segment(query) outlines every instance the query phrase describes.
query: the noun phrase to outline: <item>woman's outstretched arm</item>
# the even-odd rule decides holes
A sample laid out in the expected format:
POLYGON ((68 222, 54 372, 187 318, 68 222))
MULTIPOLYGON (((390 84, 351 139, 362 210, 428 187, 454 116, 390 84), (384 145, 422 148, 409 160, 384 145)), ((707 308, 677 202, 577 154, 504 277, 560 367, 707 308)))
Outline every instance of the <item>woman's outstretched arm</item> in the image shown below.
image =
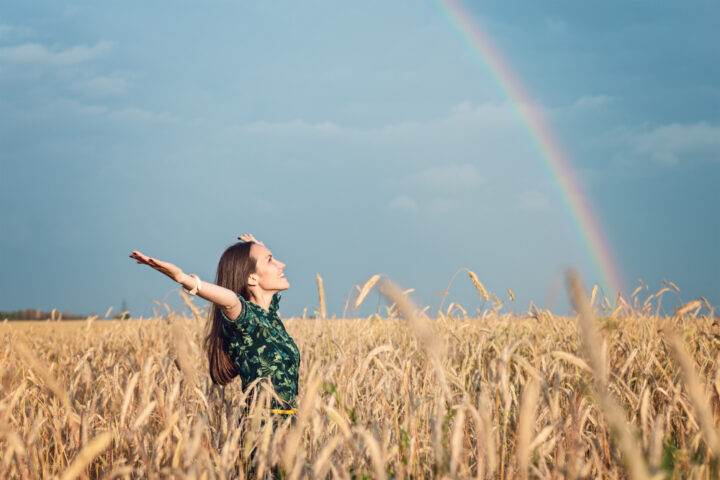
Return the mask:
MULTIPOLYGON (((231 319, 239 317, 242 312, 242 305, 236 294, 231 290, 208 282, 202 281, 201 290, 197 291, 197 295, 215 304, 222 309, 226 316, 231 319)), ((136 260, 138 264, 145 264, 165 275, 181 285, 188 290, 194 289, 197 285, 197 280, 189 275, 184 273, 179 267, 169 262, 162 261, 145 255, 138 251, 133 251, 129 257, 136 260)))

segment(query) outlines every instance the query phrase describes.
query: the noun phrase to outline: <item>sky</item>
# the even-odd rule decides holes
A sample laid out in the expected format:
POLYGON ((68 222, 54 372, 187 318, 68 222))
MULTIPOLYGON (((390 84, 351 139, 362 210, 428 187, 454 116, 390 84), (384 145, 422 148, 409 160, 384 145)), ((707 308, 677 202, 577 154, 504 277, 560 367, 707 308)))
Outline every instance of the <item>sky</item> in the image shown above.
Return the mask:
MULTIPOLYGON (((602 281, 559 187, 517 113, 516 104, 437 1, 169 2, 53 2, 5 0, 0 9, 0 310, 39 309, 101 314, 125 304, 134 316, 152 316, 155 299, 182 308, 174 282, 127 258, 136 249, 212 281, 220 254, 243 232, 255 233, 283 263, 292 288, 283 294, 280 311, 285 317, 318 310, 316 272, 323 276, 329 315, 368 316, 379 307, 377 292, 358 310, 344 307, 359 285, 378 272, 411 289, 415 303, 437 311, 450 278, 460 268, 470 269, 505 302, 505 311, 526 312, 530 303, 559 312, 569 311, 563 278, 568 268, 578 269, 588 287, 602 281)), ((708 0, 669 1, 527 2, 493 1, 459 3, 470 22, 487 35, 564 151, 606 241, 626 296, 643 281, 650 295, 670 280, 680 288, 680 296, 665 296, 666 305, 703 297, 720 306, 720 75, 720 3, 708 0)), ((485 307, 464 272, 453 282, 444 306, 457 301, 471 314, 485 307)))

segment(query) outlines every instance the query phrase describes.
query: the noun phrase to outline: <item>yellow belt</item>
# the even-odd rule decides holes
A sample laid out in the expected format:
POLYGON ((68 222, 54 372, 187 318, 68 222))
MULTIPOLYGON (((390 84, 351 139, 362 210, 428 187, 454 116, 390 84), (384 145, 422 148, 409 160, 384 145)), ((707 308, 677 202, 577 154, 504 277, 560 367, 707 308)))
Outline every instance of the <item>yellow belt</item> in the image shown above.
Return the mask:
POLYGON ((275 409, 270 409, 269 412, 275 414, 292 415, 296 414, 296 409, 292 408, 294 409, 287 410, 275 409))

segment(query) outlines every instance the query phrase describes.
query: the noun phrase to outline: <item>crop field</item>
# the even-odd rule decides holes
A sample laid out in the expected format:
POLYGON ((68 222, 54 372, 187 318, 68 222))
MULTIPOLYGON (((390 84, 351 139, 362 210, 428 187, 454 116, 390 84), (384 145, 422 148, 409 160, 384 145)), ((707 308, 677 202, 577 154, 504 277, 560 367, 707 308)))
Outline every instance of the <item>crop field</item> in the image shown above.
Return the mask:
POLYGON ((72 322, 4 322, 0 327, 0 478, 409 478, 718 478, 720 453, 720 326, 711 308, 700 300, 685 305, 673 314, 659 315, 654 296, 642 302, 586 297, 577 281, 570 281, 577 316, 559 316, 535 309, 527 314, 506 314, 478 282, 476 286, 492 307, 473 315, 454 305, 433 316, 415 309, 398 289, 385 283, 382 290, 392 305, 381 314, 362 319, 284 318, 302 354, 299 408, 294 422, 280 419, 274 427, 266 409, 270 393, 261 382, 248 413, 242 409, 245 397, 238 380, 223 388, 211 385, 202 346, 204 314, 168 314, 154 319, 111 321, 93 318, 72 322))

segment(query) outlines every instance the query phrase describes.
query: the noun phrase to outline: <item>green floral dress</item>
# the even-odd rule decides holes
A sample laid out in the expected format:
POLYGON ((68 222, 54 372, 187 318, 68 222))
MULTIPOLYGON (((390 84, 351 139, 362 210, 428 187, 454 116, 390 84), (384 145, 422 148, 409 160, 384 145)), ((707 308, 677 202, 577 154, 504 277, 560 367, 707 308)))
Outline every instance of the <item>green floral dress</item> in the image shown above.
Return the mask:
POLYGON ((228 341, 228 353, 238 371, 244 387, 260 377, 269 377, 279 397, 285 400, 283 404, 273 401, 272 409, 288 409, 296 407, 300 358, 300 353, 295 343, 286 330, 277 313, 280 295, 276 293, 273 297, 268 310, 246 300, 240 294, 238 297, 242 304, 242 312, 237 319, 231 320, 223 313, 223 331, 228 341))

